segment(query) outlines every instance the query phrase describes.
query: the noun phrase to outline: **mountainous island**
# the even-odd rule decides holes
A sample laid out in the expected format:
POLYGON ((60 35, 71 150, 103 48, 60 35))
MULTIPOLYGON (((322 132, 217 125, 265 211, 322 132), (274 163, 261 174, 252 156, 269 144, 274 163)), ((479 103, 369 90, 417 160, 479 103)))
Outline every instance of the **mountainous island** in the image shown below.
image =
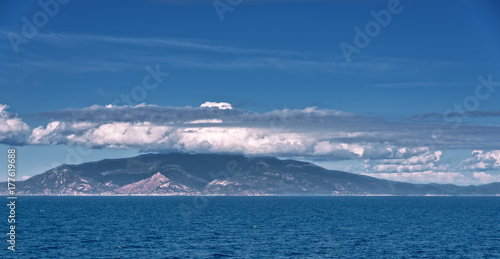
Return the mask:
POLYGON ((283 160, 273 157, 248 157, 241 155, 168 153, 170 154, 146 154, 130 158, 116 159, 108 159, 76 165, 62 165, 30 178, 16 183, 16 195, 214 195, 254 196, 259 195, 398 195, 405 196, 420 195, 500 195, 500 182, 476 186, 464 186, 433 184, 413 184, 379 179, 367 176, 326 169, 311 163, 292 160, 283 160))

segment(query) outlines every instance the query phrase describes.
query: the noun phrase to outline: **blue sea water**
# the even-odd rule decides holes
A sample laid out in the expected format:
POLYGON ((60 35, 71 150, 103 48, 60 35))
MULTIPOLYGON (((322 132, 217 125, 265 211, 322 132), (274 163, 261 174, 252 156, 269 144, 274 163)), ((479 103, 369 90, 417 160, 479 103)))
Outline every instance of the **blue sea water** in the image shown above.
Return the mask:
MULTIPOLYGON (((4 235, 2 258, 335 258, 500 258, 500 197, 19 197, 17 201, 16 252, 7 251, 7 235, 4 235)), ((7 233, 9 228, 5 222, 2 232, 7 233)), ((8 210, 4 209, 4 218, 6 223, 8 210)))

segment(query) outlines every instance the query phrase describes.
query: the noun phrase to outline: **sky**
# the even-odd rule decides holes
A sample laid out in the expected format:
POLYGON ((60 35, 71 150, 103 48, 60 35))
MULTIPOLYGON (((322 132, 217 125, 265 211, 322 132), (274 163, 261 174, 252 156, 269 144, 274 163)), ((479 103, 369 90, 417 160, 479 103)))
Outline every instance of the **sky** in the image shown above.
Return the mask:
MULTIPOLYGON (((393 180, 417 183, 449 183, 464 185, 500 182, 500 1, 433 0, 356 0, 352 1, 214 0, 89 1, 45 0, 30 3, 9 0, 0 2, 0 149, 18 148, 18 177, 24 179, 64 163, 73 164, 110 158, 128 157, 150 152, 234 153, 249 155, 267 155, 309 161, 328 168, 393 180)), ((6 168, 7 159, 0 160, 0 166, 6 168)))

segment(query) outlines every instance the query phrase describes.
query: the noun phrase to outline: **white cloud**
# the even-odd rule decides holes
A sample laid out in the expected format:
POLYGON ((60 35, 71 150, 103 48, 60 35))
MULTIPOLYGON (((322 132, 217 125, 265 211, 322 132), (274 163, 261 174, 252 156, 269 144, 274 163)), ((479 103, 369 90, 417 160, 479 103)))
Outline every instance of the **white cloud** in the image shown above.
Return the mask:
POLYGON ((301 110, 279 110, 266 113, 256 113, 233 109, 230 103, 205 102, 200 108, 186 107, 182 108, 164 107, 143 104, 135 106, 93 106, 79 110, 67 110, 51 113, 56 120, 51 121, 46 127, 41 126, 34 129, 29 139, 29 144, 84 144, 92 147, 127 148, 137 148, 145 151, 152 150, 164 150, 216 152, 234 152, 252 154, 313 156, 318 155, 328 156, 332 159, 347 159, 362 156, 366 150, 372 153, 378 149, 384 149, 387 153, 387 148, 381 147, 373 148, 370 143, 361 144, 333 141, 337 138, 345 138, 353 140, 358 137, 373 136, 373 133, 340 131, 332 131, 326 126, 311 129, 311 124, 335 122, 336 117, 339 121, 355 119, 358 115, 331 110, 322 110, 312 107, 301 110), (329 141, 322 141, 321 138, 333 139, 329 141), (211 107, 217 107, 217 109, 206 109, 211 107))
MULTIPOLYGON (((431 138, 429 126, 423 125, 394 124, 361 115, 313 107, 302 109, 288 109, 259 113, 235 109, 229 103, 205 102, 199 108, 187 107, 165 107, 143 104, 135 106, 102 106, 96 105, 86 108, 40 113, 40 118, 52 120, 46 127, 41 126, 34 129, 29 139, 29 144, 75 144, 86 143, 95 147, 136 148, 146 151, 151 150, 161 150, 231 152, 239 152, 255 154, 318 157, 322 159, 369 159, 380 166, 376 167, 372 166, 372 170, 387 172, 408 172, 439 169, 436 165, 442 153, 438 151, 430 151, 428 147, 418 146, 418 143, 431 138)), ((498 131, 489 131, 479 135, 484 136, 498 135, 498 131)))
MULTIPOLYGON (((177 127, 154 125, 145 121, 144 123, 108 123, 85 131, 79 135, 72 134, 67 136, 64 142, 68 144, 87 145, 98 147, 121 148, 136 148, 146 150, 175 150, 183 152, 193 151, 202 152, 230 152, 252 154, 271 154, 288 153, 303 154, 311 144, 305 135, 293 133, 269 133, 261 129, 230 127, 177 127)), ((41 130, 36 133, 42 132, 48 134, 43 136, 39 133, 37 139, 45 140, 38 143, 46 143, 55 137, 57 130, 41 130)))
POLYGON ((169 138, 173 138, 177 141, 173 147, 177 149, 188 150, 218 152, 232 152, 252 154, 288 154, 292 153, 299 154, 304 153, 311 144, 307 137, 303 134, 291 133, 270 133, 262 129, 240 128, 231 128, 212 127, 208 128, 189 128, 179 129, 169 138))
MULTIPOLYGON (((317 142, 329 142, 333 145, 344 144, 352 146, 343 149, 354 147, 359 151, 349 150, 359 155, 363 148, 363 158, 379 158, 383 157, 400 158, 412 156, 412 152, 422 152, 415 149, 424 143, 428 146, 432 144, 437 149, 491 149, 500 146, 500 133, 497 128, 488 126, 463 125, 458 129, 452 129, 452 125, 431 125, 423 123, 407 123, 387 122, 380 118, 313 107, 302 109, 284 109, 260 113, 236 109, 228 103, 207 102, 200 107, 163 107, 155 105, 119 106, 103 106, 95 105, 91 107, 80 109, 71 109, 49 112, 44 112, 37 114, 37 118, 65 122, 69 124, 78 123, 92 123, 96 125, 118 122, 138 123, 147 122, 158 126, 199 123, 213 124, 217 123, 222 127, 258 128, 272 132, 292 132, 297 133, 306 132, 315 136, 317 142), (437 139, 433 138, 434 130, 441 130, 446 133, 437 139), (398 153, 394 153, 399 149, 410 148, 410 152, 402 150, 398 153)), ((326 151, 318 147, 317 152, 323 156, 326 151)), ((211 127, 215 125, 204 125, 204 127, 211 127)), ((315 149, 311 147, 311 155, 315 149)))
POLYGON ((433 151, 426 147, 417 147, 415 148, 400 148, 396 150, 391 158, 370 160, 365 160, 365 165, 357 169, 358 173, 378 178, 399 181, 415 183, 433 183, 466 185, 475 182, 474 179, 465 176, 459 172, 450 170, 448 164, 441 164, 442 151, 433 151))
POLYGON ((500 182, 500 175, 489 174, 482 172, 474 172, 470 177, 465 170, 464 163, 468 165, 467 169, 487 168, 491 168, 495 167, 497 151, 485 152, 476 150, 472 152, 472 156, 462 162, 461 166, 456 166, 450 169, 450 165, 441 163, 442 151, 432 151, 427 147, 419 147, 417 148, 401 148, 394 153, 394 158, 375 160, 366 160, 364 165, 354 169, 359 173, 365 175, 390 180, 414 183, 433 183, 462 185, 479 184, 483 184, 495 182, 500 182))
POLYGON ((29 142, 33 144, 57 144, 56 141, 51 140, 50 136, 51 137, 57 137, 62 130, 64 130, 66 124, 59 121, 55 121, 48 123, 48 124, 45 128, 42 126, 36 127, 38 128, 33 129, 31 136, 29 138, 29 142), (55 134, 56 132, 57 130, 57 134, 55 134))
POLYGON ((500 168, 500 150, 492 150, 487 152, 482 150, 473 150, 471 156, 469 157, 461 163, 461 168, 465 170, 492 170, 500 168))
POLYGON ((79 136, 72 135, 67 141, 72 144, 90 144, 91 146, 117 148, 130 148, 134 147, 137 148, 146 147, 149 145, 161 145, 164 137, 167 133, 173 130, 171 127, 165 126, 152 125, 148 122, 136 123, 115 122, 115 123, 102 124, 97 127, 84 131, 84 133, 79 136))
POLYGON ((223 110, 229 109, 229 110, 233 109, 232 105, 230 103, 224 102, 206 102, 200 105, 202 106, 199 106, 203 108, 206 107, 216 107, 223 110))
POLYGON ((7 144, 16 143, 23 143, 25 135, 29 134, 30 129, 28 125, 22 121, 22 119, 6 111, 9 106, 0 104, 0 142, 9 143, 7 144))
POLYGON ((356 144, 338 143, 327 141, 322 141, 315 144, 313 148, 313 154, 315 155, 330 156, 334 156, 348 158, 362 157, 364 152, 365 148, 360 145, 356 144))
POLYGON ((364 171, 368 173, 375 172, 390 172, 394 173, 411 172, 419 172, 433 170, 445 170, 445 166, 439 166, 438 163, 441 159, 442 151, 430 151, 428 147, 419 147, 415 148, 401 148, 395 151, 391 157, 384 159, 366 160, 369 165, 364 171))
POLYGON ((218 123, 222 123, 223 121, 219 119, 204 119, 200 120, 195 120, 187 122, 185 123, 188 124, 203 124, 218 123))
POLYGON ((396 158, 409 158, 425 153, 429 151, 429 148, 427 147, 420 147, 410 148, 404 147, 399 149, 398 149, 394 156, 396 158))

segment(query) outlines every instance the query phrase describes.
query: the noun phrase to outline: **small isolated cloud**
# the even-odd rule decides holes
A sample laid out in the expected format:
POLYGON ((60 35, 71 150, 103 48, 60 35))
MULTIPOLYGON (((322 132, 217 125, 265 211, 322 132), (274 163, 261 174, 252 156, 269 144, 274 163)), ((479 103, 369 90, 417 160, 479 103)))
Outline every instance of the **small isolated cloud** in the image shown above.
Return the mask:
POLYGON ((21 118, 17 117, 17 115, 12 114, 6 111, 9 106, 0 104, 0 143, 11 144, 23 144, 25 140, 25 136, 30 134, 30 128, 27 124, 23 122, 21 118))
POLYGON ((212 107, 216 107, 223 110, 229 109, 229 110, 233 109, 233 108, 231 104, 226 102, 206 102, 202 104, 201 105, 200 107, 204 108, 204 107, 208 108, 212 107))

